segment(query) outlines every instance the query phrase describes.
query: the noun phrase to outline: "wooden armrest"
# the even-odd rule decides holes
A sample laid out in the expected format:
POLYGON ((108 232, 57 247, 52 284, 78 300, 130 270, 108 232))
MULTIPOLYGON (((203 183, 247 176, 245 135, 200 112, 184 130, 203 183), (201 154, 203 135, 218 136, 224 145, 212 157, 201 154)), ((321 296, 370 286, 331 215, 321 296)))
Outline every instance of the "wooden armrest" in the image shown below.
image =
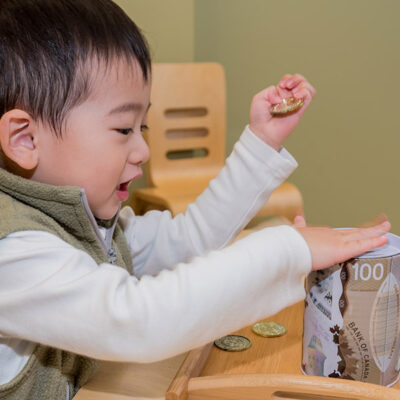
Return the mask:
POLYGON ((400 400, 399 391, 382 386, 349 380, 288 374, 226 374, 222 375, 191 378, 188 385, 188 400, 195 400, 268 400, 348 400, 400 400))

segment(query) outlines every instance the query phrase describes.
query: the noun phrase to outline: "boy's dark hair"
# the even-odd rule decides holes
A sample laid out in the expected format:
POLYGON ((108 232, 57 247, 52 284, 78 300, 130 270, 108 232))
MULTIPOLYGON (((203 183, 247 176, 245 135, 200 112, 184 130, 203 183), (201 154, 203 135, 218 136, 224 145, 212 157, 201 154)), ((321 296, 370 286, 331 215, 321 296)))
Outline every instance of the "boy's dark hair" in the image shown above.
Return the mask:
POLYGON ((151 67, 149 51, 145 40, 132 20, 111 0, 0 0, 0 117, 6 112, 15 108, 23 109, 35 119, 39 119, 49 124, 57 135, 61 135, 64 120, 70 110, 87 99, 90 94, 90 63, 93 59, 107 64, 115 58, 124 58, 133 65, 135 60, 140 67, 144 81, 148 80, 151 67))

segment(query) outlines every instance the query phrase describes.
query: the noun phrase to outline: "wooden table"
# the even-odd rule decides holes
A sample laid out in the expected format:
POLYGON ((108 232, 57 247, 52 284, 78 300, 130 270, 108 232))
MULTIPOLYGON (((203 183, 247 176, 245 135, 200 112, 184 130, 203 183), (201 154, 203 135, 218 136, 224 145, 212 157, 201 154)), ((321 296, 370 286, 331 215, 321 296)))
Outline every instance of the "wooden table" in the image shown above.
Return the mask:
MULTIPOLYGON (((252 339, 252 347, 244 352, 235 353, 222 351, 211 345, 157 363, 147 364, 102 362, 100 369, 90 382, 78 392, 73 400, 137 400, 164 399, 167 391, 170 399, 177 399, 176 392, 181 399, 189 389, 200 393, 211 377, 222 378, 226 377, 229 385, 229 378, 244 377, 247 383, 246 377, 250 376, 250 385, 262 384, 266 377, 275 377, 274 379, 290 374, 293 386, 300 385, 311 377, 304 377, 300 369, 302 348, 302 332, 304 303, 302 301, 267 319, 284 324, 289 331, 286 335, 276 338, 263 338, 253 333, 250 326, 236 332, 252 339), (199 359, 205 359, 204 367, 198 368, 195 364, 199 365, 199 359)), ((361 394, 368 385, 373 392, 377 388, 376 396, 368 397, 333 397, 335 387, 328 396, 304 395, 300 397, 294 397, 290 394, 266 396, 261 398, 280 400, 288 399, 313 400, 342 400, 359 399, 400 400, 400 381, 390 389, 375 385, 353 382, 361 394), (380 392, 381 387, 385 394, 380 392)), ((266 220, 256 221, 240 234, 238 238, 261 228, 285 224, 290 224, 288 220, 279 217, 266 220)), ((229 398, 243 400, 260 399, 259 395, 250 396, 251 391, 247 386, 244 397, 237 389, 229 394, 229 398)), ((342 382, 344 386, 351 381, 315 377, 330 382, 342 382)), ((190 395, 195 399, 197 395, 190 395)))
MULTIPOLYGON (((232 377, 236 374, 256 374, 266 376, 270 374, 294 374, 303 380, 303 376, 300 369, 303 314, 303 302, 300 302, 267 319, 282 323, 288 328, 288 333, 284 336, 276 338, 263 338, 254 334, 249 326, 235 333, 249 337, 252 341, 252 347, 246 351, 235 353, 222 351, 212 346, 204 367, 199 376, 201 377, 216 376, 223 374, 232 377)), ((168 387, 185 358, 184 354, 158 363, 148 364, 103 363, 99 372, 85 387, 81 389, 75 399, 80 400, 94 400, 163 399, 168 387)), ((390 389, 392 394, 396 393, 396 398, 400 399, 400 382, 390 389)), ((320 400, 316 397, 302 397, 305 399, 320 400)), ((359 383, 363 388, 366 384, 359 383)), ((330 397, 335 400, 338 397, 330 397)), ((340 381, 330 379, 329 381, 340 381)), ((339 398, 344 400, 344 396, 339 398)), ((379 399, 383 397, 373 397, 379 399)))
POLYGON ((116 400, 149 399, 164 399, 167 390, 176 373, 187 355, 182 354, 173 358, 159 362, 149 364, 102 362, 99 370, 89 383, 84 386, 77 394, 73 400, 116 400))

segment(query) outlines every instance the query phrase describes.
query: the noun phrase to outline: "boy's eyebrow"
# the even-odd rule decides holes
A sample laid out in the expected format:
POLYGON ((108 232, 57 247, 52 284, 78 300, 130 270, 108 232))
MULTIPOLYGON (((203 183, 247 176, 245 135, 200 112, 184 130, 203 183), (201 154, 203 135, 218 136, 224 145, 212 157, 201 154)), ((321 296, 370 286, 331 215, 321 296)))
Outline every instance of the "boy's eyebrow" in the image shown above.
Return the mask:
MULTIPOLYGON (((125 103, 123 104, 118 106, 110 111, 107 115, 111 115, 113 114, 129 112, 136 111, 140 111, 143 109, 143 105, 140 103, 125 103)), ((150 102, 147 108, 147 109, 148 112, 149 107, 150 109, 151 103, 150 102)))

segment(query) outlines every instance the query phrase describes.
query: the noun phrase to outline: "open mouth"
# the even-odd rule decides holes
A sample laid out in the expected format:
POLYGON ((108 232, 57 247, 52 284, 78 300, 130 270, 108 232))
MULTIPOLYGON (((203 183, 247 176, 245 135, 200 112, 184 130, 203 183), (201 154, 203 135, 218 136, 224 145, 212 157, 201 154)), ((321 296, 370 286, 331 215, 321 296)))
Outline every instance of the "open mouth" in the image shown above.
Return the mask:
POLYGON ((128 182, 121 183, 118 187, 117 190, 120 191, 128 191, 128 188, 130 181, 126 181, 128 182))
POLYGON ((120 201, 126 201, 129 197, 129 193, 128 188, 130 181, 126 181, 128 182, 124 182, 118 185, 117 190, 117 195, 120 201))

